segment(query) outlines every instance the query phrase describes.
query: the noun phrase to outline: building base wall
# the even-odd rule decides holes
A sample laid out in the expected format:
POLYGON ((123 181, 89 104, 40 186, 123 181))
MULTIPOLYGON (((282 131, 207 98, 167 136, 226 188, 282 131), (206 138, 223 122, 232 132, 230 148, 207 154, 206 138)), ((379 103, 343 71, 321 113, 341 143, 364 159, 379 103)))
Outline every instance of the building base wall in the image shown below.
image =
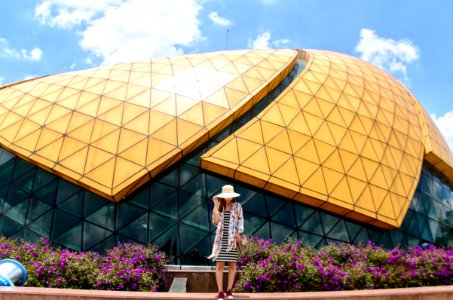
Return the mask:
MULTIPOLYGON (((171 299, 175 300, 180 299, 189 299, 198 300, 215 298, 214 293, 177 293, 155 292, 129 292, 86 290, 57 289, 51 288, 16 287, 0 287, 0 300, 89 300, 103 300, 107 299, 112 300, 135 299, 171 299)), ((453 300, 453 286, 441 286, 439 287, 424 287, 397 289, 367 290, 353 291, 325 292, 283 293, 243 293, 235 294, 235 299, 264 299, 268 300, 275 299, 308 299, 327 300, 338 299, 361 300, 453 300)))

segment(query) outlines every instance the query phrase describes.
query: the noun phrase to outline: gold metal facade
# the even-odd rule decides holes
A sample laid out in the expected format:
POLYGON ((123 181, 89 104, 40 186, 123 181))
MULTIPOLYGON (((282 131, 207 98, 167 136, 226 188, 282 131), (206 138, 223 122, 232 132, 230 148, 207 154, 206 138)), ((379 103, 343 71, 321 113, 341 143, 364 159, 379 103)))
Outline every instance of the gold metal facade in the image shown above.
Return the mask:
POLYGON ((281 81, 294 68, 297 54, 296 50, 266 50, 262 51, 246 50, 182 56, 128 64, 123 64, 45 77, 6 86, 0 89, 0 142, 2 146, 28 161, 67 179, 113 201, 118 201, 206 141, 254 105, 281 81))
POLYGON ((290 73, 298 58, 308 62, 300 75, 259 115, 203 156, 201 162, 203 168, 295 200, 386 229, 400 226, 418 183, 423 159, 444 175, 453 187, 453 156, 442 136, 428 115, 406 88, 383 71, 356 58, 332 52, 309 50, 249 50, 220 52, 160 59, 128 64, 123 64, 39 78, 5 86, 0 88, 0 145, 24 159, 115 202, 125 197, 215 135, 264 97, 290 73))
POLYGON ((436 171, 441 173, 448 179, 446 182, 449 186, 453 188, 453 155, 448 145, 439 130, 436 126, 431 118, 424 108, 417 104, 420 110, 420 115, 422 120, 423 128, 423 139, 425 147, 425 154, 424 158, 430 165, 436 169, 436 171))
MULTIPOLYGON (((401 225, 417 185, 424 156, 422 125, 419 118, 420 109, 410 92, 393 78, 381 70, 363 61, 349 56, 323 51, 307 51, 299 53, 308 61, 303 73, 268 108, 238 131, 211 150, 202 157, 202 167, 304 203, 383 228, 395 228, 401 225)), ((435 132, 430 141, 444 141, 439 133, 435 132)), ((431 136, 432 130, 424 136, 431 136)), ((436 128, 430 123, 429 128, 436 128)), ((445 154, 443 158, 452 157, 445 154)))

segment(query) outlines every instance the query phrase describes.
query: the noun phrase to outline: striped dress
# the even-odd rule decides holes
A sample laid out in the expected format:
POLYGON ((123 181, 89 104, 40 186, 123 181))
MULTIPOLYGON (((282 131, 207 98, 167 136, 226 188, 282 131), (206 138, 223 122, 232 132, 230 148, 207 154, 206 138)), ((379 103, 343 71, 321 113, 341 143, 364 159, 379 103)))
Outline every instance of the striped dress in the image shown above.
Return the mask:
POLYGON ((231 215, 230 211, 224 211, 223 214, 223 233, 221 241, 221 249, 216 261, 225 262, 237 262, 238 258, 238 252, 236 249, 227 252, 226 250, 228 246, 228 235, 230 219, 230 215, 231 215))

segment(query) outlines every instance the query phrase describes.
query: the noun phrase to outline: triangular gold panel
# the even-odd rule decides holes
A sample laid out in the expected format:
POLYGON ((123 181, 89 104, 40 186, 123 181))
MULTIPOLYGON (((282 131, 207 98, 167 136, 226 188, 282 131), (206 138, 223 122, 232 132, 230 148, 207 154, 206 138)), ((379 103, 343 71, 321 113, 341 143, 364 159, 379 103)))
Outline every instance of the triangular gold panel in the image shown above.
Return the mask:
POLYGON ((34 163, 115 202, 119 201, 148 180, 172 165, 185 155, 230 124, 248 110, 291 72, 297 60, 297 50, 247 50, 243 51, 228 51, 202 55, 191 55, 151 60, 147 62, 116 65, 43 77, 0 87, 0 141, 4 147, 34 163), (46 134, 46 129, 53 134, 46 134))
MULTIPOLYGON (((314 198, 327 202, 323 207, 331 212, 355 216, 361 220, 373 220, 369 223, 384 228, 394 228, 399 226, 414 192, 423 161, 421 127, 408 125, 418 121, 413 117, 420 114, 410 94, 402 85, 379 69, 356 58, 331 52, 310 50, 300 52, 300 56, 307 59, 305 68, 277 99, 233 136, 229 137, 228 143, 243 139, 243 134, 255 131, 250 128, 261 124, 263 135, 262 143, 275 153, 267 152, 267 162, 263 160, 262 165, 281 164, 282 157, 275 160, 272 156, 280 157, 278 153, 287 153, 289 159, 279 169, 268 173, 268 184, 261 179, 251 180, 247 183, 289 196, 310 205, 320 205, 314 198), (265 124, 273 124, 272 130, 266 130, 265 124), (287 167, 288 161, 294 161, 294 167, 287 167), (400 204, 391 204, 397 196, 400 204), (412 177, 406 175, 410 169, 412 177)), ((210 162, 219 164, 217 153, 225 144, 221 143, 202 156, 202 166, 211 169, 210 162)), ((216 169, 223 174, 239 180, 250 178, 243 174, 236 176, 232 170, 241 168, 243 162, 239 161, 237 165, 233 164, 216 169)), ((244 153, 245 144, 237 143, 237 153, 244 153)), ((249 164, 242 172, 251 169, 249 164)), ((260 144, 253 144, 256 149, 260 144)), ((264 170, 260 168, 260 175, 264 170)))

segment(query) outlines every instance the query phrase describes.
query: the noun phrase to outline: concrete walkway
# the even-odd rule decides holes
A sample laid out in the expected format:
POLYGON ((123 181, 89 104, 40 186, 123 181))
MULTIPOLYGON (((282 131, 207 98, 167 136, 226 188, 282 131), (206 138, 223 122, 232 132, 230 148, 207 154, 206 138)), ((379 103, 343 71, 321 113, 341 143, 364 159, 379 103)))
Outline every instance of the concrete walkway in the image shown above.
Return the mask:
MULTIPOLYGON (((396 289, 374 290, 328 292, 281 293, 245 293, 235 294, 235 299, 245 299, 249 300, 256 299, 274 300, 289 299, 307 299, 328 300, 339 299, 362 300, 453 300, 453 286, 443 286, 439 287, 429 287, 396 289)), ((179 299, 186 300, 191 299, 195 300, 214 299, 216 295, 212 293, 167 293, 161 292, 157 293, 147 292, 121 292, 89 290, 78 290, 46 288, 18 287, 0 287, 0 300, 102 300, 147 299, 179 299)))

